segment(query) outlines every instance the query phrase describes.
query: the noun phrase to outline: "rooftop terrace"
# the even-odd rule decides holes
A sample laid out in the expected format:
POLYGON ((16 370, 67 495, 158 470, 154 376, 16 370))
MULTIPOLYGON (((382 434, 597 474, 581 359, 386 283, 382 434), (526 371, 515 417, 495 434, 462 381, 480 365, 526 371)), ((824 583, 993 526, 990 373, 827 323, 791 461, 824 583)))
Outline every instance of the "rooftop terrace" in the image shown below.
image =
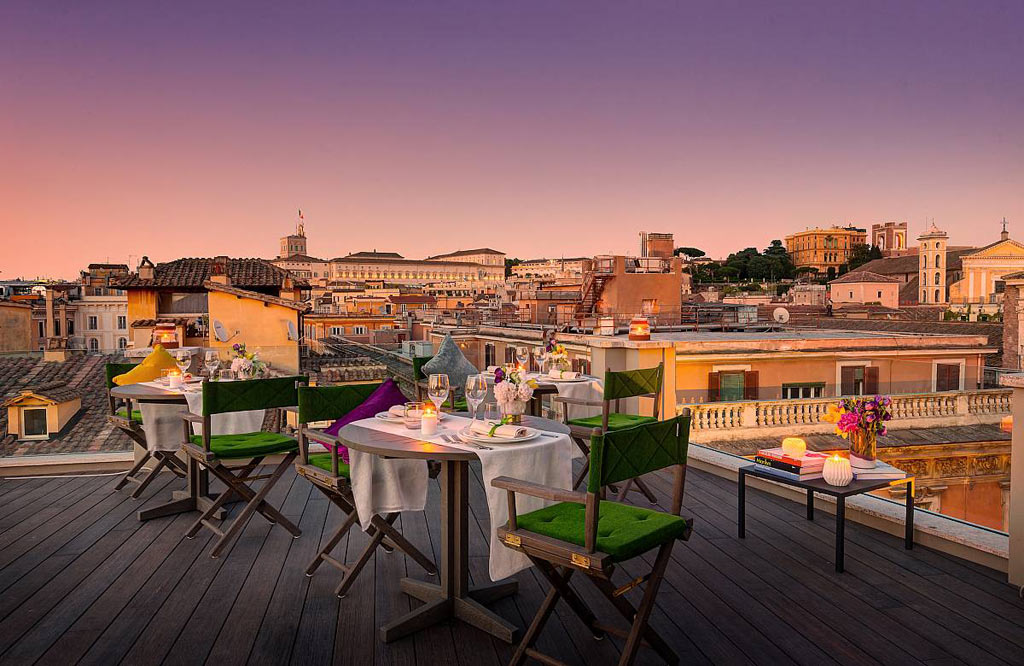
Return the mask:
MULTIPOLYGON (((343 601, 333 596, 338 573, 325 568, 309 579, 302 568, 340 519, 338 510, 291 471, 269 498, 304 531, 299 540, 257 518, 225 556, 215 561, 206 556, 212 543, 205 529, 194 541, 181 538, 193 516, 183 515, 138 523, 134 511, 165 500, 178 483, 167 473, 136 503, 112 491, 113 477, 0 480, 0 663, 172 663, 506 664, 511 648, 464 624, 439 625, 388 645, 377 640, 377 626, 411 608, 412 602, 398 590, 399 577, 423 573, 400 554, 378 554, 343 601)), ((920 546, 905 552, 899 538, 856 524, 847 524, 846 574, 833 573, 833 520, 826 514, 809 523, 800 504, 756 490, 747 491, 747 539, 736 539, 736 486, 731 481, 691 468, 687 482, 683 512, 696 518, 693 538, 676 546, 652 621, 686 664, 1020 664, 1024 658, 1024 602, 1000 573, 920 546)), ((538 646, 570 664, 614 664, 621 643, 615 638, 596 643, 571 613, 561 606, 538 646)), ((488 524, 478 465, 471 470, 471 574, 486 578, 488 524)), ((425 512, 403 514, 400 528, 415 545, 439 558, 439 490, 434 483, 425 512)), ((497 612, 523 627, 533 615, 546 589, 535 570, 519 573, 519 593, 492 606, 497 612)), ((576 587, 606 620, 615 613, 585 585, 576 587)), ((666 509, 672 480, 659 474, 649 480, 666 509)), ((367 537, 353 529, 347 552, 356 552, 367 537)), ((652 652, 641 650, 639 663, 661 663, 652 652)), ((627 568, 617 574, 621 582, 638 573, 627 568)))

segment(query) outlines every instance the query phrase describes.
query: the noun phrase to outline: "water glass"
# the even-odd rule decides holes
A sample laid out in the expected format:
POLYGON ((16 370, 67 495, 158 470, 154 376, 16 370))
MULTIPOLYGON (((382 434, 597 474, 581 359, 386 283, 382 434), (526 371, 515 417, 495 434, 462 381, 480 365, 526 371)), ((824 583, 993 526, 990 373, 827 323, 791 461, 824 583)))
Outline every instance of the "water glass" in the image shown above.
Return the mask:
POLYGON ((421 425, 422 414, 424 409, 424 402, 413 401, 405 403, 403 415, 403 423, 407 429, 419 429, 421 425))
POLYGON ((484 421, 500 421, 501 417, 501 413, 496 402, 487 402, 484 406, 484 421))
POLYGON ((431 374, 428 379, 428 385, 427 392, 428 396, 440 413, 441 406, 448 398, 450 391, 449 377, 445 374, 431 374))
POLYGON ((530 352, 528 346, 517 346, 515 350, 515 354, 518 365, 528 370, 528 365, 530 357, 530 352))

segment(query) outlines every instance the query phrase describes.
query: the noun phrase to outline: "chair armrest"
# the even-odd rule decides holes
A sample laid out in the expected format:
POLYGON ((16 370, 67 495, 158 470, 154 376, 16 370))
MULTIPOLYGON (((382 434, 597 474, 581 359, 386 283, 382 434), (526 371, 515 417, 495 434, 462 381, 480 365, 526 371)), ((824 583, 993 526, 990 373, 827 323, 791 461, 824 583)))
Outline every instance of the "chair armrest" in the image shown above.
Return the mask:
POLYGON ((184 420, 192 422, 202 424, 204 417, 187 411, 182 411, 181 416, 184 420))
POLYGON ((304 429, 303 431, 307 439, 323 444, 345 445, 345 443, 337 437, 315 429, 304 429))
POLYGON ((594 407, 598 408, 602 408, 604 403, 600 401, 590 401, 576 398, 572 398, 560 396, 552 396, 552 402, 558 402, 566 404, 594 407))
POLYGON ((496 488, 504 489, 514 493, 520 493, 534 497, 554 501, 560 501, 580 503, 586 503, 586 493, 579 491, 574 491, 555 488, 523 480, 503 476, 493 479, 491 485, 496 488))

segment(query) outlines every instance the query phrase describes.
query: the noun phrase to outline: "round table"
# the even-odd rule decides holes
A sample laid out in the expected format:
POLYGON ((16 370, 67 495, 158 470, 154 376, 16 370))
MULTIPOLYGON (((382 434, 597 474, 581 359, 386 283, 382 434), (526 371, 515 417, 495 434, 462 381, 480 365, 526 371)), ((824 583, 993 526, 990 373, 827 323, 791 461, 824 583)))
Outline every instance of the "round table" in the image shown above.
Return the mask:
MULTIPOLYGON (((390 642, 450 618, 457 618, 509 643, 518 639, 519 628, 482 605, 516 593, 517 582, 513 581, 469 588, 468 526, 469 506, 469 462, 477 458, 474 452, 349 424, 340 430, 338 437, 351 449, 384 457, 431 460, 441 462, 440 486, 441 490, 441 544, 440 585, 404 577, 400 583, 403 592, 424 602, 422 606, 382 626, 379 633, 383 641, 390 642)), ((524 424, 549 432, 569 434, 569 428, 562 423, 534 416, 523 416, 524 424)))
MULTIPOLYGON (((217 497, 209 493, 209 474, 205 469, 200 467, 196 461, 190 458, 185 463, 187 485, 186 490, 173 492, 171 501, 146 510, 140 510, 137 515, 140 521, 192 511, 206 511, 217 497)), ((114 398, 139 403, 166 404, 179 404, 187 406, 187 400, 181 392, 168 390, 145 384, 132 384, 124 386, 115 386, 110 389, 110 395, 114 398)), ((222 510, 216 518, 221 519, 224 514, 222 510)))

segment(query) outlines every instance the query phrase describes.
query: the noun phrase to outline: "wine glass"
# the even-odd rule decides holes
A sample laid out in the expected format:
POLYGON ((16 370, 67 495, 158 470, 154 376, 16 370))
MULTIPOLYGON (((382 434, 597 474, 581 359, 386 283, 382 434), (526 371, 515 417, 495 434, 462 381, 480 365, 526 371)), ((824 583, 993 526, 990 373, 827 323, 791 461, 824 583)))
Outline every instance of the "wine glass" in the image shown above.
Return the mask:
POLYGON ((534 354, 538 367, 538 371, 542 374, 546 371, 545 364, 547 356, 546 351, 543 345, 536 348, 534 354))
POLYGON ((215 377, 216 373, 220 366, 220 361, 218 352, 210 350, 205 352, 204 361, 204 366, 207 371, 210 380, 212 381, 215 377))
POLYGON ((528 364, 530 356, 530 352, 528 346, 517 346, 515 350, 515 354, 518 366, 528 370, 528 364))
POLYGON ((472 420, 476 420, 479 406, 486 397, 488 388, 485 374, 467 376, 466 391, 466 400, 470 407, 472 420))
POLYGON ((183 377, 191 365, 192 358, 190 351, 179 349, 174 351, 175 362, 183 377))
POLYGON ((449 377, 445 374, 431 374, 428 379, 428 385, 427 392, 428 396, 435 406, 439 414, 440 413, 442 404, 446 401, 449 395, 450 391, 449 377))

